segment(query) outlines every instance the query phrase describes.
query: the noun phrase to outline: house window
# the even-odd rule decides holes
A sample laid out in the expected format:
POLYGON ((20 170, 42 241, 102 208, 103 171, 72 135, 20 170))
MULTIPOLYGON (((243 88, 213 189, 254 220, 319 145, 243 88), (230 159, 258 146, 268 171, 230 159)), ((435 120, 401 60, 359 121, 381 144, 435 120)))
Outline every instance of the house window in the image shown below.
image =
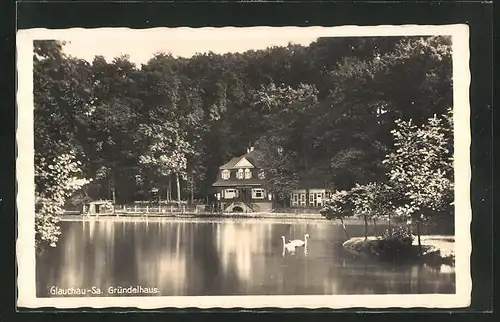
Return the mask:
POLYGON ((259 169, 258 177, 260 180, 264 180, 265 178, 265 173, 263 169, 261 169, 260 171, 259 169))
POLYGON ((234 199, 236 196, 236 190, 234 189, 225 189, 224 192, 224 199, 234 199))
POLYGON ((317 203, 316 205, 321 207, 323 203, 323 197, 324 193, 318 193, 317 196, 317 203))
POLYGON ((230 171, 228 170, 223 170, 222 173, 222 178, 223 180, 227 180, 230 179, 230 171))
POLYGON ((243 179, 244 177, 244 173, 243 169, 238 169, 237 173, 236 174, 237 179, 243 179))
POLYGON ((296 193, 293 194, 292 204, 293 206, 297 206, 298 204, 298 194, 296 193))
POLYGON ((252 199, 263 199, 265 198, 264 189, 252 189, 252 199))
POLYGON ((252 175, 251 170, 249 169, 245 169, 244 175, 245 179, 251 179, 252 175))
POLYGON ((300 205, 305 206, 306 204, 306 195, 305 193, 301 193, 300 196, 300 205))
POLYGON ((310 193, 309 196, 309 202, 310 204, 314 204, 314 195, 315 195, 314 193, 310 193))

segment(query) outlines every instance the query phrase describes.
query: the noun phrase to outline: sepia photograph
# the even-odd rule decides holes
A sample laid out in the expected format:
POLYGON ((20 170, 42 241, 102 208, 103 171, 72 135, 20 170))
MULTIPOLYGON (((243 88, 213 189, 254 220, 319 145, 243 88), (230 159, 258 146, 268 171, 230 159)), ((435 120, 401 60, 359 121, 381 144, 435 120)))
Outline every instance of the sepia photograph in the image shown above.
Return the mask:
POLYGON ((117 28, 49 30, 45 29, 20 30, 17 35, 18 53, 17 169, 18 191, 18 306, 63 308, 129 306, 140 308, 186 307, 302 307, 306 308, 391 307, 464 307, 470 304, 470 163, 468 32, 466 25, 437 26, 155 28, 144 30, 117 28))

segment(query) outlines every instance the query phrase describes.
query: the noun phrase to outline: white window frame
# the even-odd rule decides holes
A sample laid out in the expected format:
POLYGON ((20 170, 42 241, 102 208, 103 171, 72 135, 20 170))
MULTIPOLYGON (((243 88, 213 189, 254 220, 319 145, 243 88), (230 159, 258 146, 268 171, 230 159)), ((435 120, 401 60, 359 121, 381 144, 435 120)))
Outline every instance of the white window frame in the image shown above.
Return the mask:
POLYGON ((250 179, 252 178, 252 174, 251 170, 247 168, 247 169, 244 170, 244 178, 246 179, 250 179))
POLYGON ((258 175, 258 179, 260 180, 264 180, 266 176, 265 175, 265 171, 262 169, 260 169, 258 175))
POLYGON ((317 196, 317 200, 316 205, 318 206, 322 206, 323 204, 323 194, 325 193, 318 193, 317 196))
POLYGON ((244 173, 243 169, 238 169, 237 173, 236 174, 237 179, 244 179, 244 173))
POLYGON ((300 196, 300 205, 305 206, 306 204, 306 195, 305 193, 301 193, 300 196))
POLYGON ((230 179, 231 172, 229 172, 231 171, 226 169, 224 170, 223 170, 221 175, 223 180, 227 180, 230 179))
POLYGON ((225 189, 224 192, 224 199, 235 199, 237 196, 237 190, 235 189, 225 189))
POLYGON ((255 188, 253 189, 252 190, 252 199, 265 199, 265 193, 264 189, 260 188, 255 188), (256 193, 260 193, 261 195, 260 197, 256 195, 258 194, 256 193))

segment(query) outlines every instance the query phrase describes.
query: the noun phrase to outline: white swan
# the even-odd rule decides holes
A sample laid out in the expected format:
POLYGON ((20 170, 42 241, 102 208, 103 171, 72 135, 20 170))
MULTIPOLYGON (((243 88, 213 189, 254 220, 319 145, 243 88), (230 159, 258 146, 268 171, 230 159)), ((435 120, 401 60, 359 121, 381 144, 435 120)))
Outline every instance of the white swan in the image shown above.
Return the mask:
POLYGON ((292 253, 294 253, 296 250, 296 246, 294 244, 290 243, 286 243, 286 241, 285 236, 281 236, 281 238, 283 241, 283 250, 285 250, 285 249, 292 253))
POLYGON ((308 238, 310 238, 309 234, 305 234, 304 239, 304 241, 298 239, 290 241, 289 243, 294 245, 295 247, 299 247, 306 246, 307 248, 307 242, 308 238))

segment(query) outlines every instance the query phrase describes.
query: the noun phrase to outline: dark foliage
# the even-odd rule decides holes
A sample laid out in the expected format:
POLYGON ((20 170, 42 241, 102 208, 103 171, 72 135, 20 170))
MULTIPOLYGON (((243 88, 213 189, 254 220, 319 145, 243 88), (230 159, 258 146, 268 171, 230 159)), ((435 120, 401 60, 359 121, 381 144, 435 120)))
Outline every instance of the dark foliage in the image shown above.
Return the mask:
POLYGON ((386 258, 399 258, 407 256, 413 252, 413 248, 412 246, 413 240, 413 236, 410 227, 402 226, 403 227, 391 228, 385 229, 377 243, 376 250, 379 255, 386 258))
POLYGON ((158 54, 143 66, 135 66, 125 55, 109 62, 98 56, 90 63, 64 55, 64 44, 52 41, 39 41, 34 44, 35 147, 37 159, 59 154, 68 145, 77 152, 85 176, 95 180, 85 193, 92 198, 116 198, 117 202, 129 202, 139 197, 147 200, 152 187, 159 188, 162 198, 181 195, 181 199, 212 198, 211 185, 215 180, 219 166, 235 155, 243 154, 248 146, 259 142, 267 152, 265 166, 269 173, 269 184, 282 198, 286 198, 288 187, 313 175, 322 179, 328 187, 349 190, 354 184, 379 181, 386 175, 381 161, 392 148, 392 139, 389 133, 396 118, 412 118, 418 123, 435 113, 440 114, 451 105, 451 62, 450 43, 447 37, 355 37, 349 38, 321 38, 307 46, 292 45, 242 53, 220 55, 212 53, 199 54, 189 58, 175 58, 170 55, 158 54), (162 156, 169 160, 176 158, 176 162, 156 163, 162 156), (284 163, 288 166, 286 171, 278 171, 284 163))

